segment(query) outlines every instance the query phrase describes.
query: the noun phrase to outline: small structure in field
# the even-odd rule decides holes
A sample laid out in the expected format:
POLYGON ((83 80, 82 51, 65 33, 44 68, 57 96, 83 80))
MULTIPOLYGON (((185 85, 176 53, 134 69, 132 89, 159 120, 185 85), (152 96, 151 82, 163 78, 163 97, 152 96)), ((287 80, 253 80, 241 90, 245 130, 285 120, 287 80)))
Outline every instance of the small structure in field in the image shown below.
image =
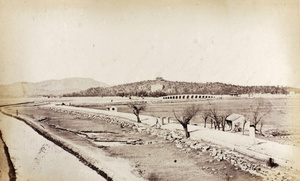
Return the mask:
POLYGON ((171 117, 162 117, 162 125, 169 123, 170 123, 171 119, 170 121, 171 117))
POLYGON ((249 130, 250 122, 245 120, 247 119, 242 115, 233 113, 234 114, 229 115, 226 119, 227 124, 230 126, 231 130, 238 131, 238 132, 243 130, 243 129, 245 130, 249 130), (244 125, 245 123, 245 127, 244 125))
POLYGON ((231 96, 238 97, 240 95, 236 92, 231 92, 229 95, 231 96))
POLYGON ((289 94, 290 95, 295 95, 295 92, 294 91, 290 91, 289 94))
POLYGON ((113 106, 105 108, 109 111, 113 111, 117 112, 117 107, 116 106, 113 106))

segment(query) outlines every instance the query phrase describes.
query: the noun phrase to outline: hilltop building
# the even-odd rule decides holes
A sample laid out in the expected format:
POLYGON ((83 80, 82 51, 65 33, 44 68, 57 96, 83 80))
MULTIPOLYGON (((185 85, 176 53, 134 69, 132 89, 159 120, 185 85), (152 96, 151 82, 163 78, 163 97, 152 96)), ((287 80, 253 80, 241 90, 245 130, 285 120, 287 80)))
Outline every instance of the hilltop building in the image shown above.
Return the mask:
POLYGON ((156 84, 152 85, 151 86, 151 92, 162 91, 163 87, 163 85, 159 83, 156 84))
POLYGON ((165 80, 161 77, 156 77, 156 81, 163 81, 165 80))
POLYGON ((160 83, 165 80, 161 77, 156 77, 156 84, 151 85, 151 92, 162 91, 163 89, 163 84, 160 83))

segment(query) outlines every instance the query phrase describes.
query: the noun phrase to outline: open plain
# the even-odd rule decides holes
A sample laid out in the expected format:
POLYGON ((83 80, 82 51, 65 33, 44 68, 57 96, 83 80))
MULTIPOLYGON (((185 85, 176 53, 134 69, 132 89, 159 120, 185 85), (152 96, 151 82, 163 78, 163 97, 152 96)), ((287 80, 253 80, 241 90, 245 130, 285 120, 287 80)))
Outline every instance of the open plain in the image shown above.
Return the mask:
MULTIPOLYGON (((21 102, 31 102, 26 104, 2 107, 1 111, 7 115, 1 118, 1 122, 5 125, 11 124, 6 117, 11 115, 20 122, 24 122, 39 134, 70 153, 86 165, 86 169, 91 171, 103 178, 109 180, 209 180, 271 180, 275 179, 282 180, 297 180, 298 170, 287 165, 280 165, 275 168, 268 167, 266 163, 268 156, 259 158, 237 146, 233 148, 228 144, 218 144, 218 140, 203 139, 196 136, 207 131, 211 136, 223 134, 221 130, 211 129, 209 122, 204 129, 204 122, 202 118, 203 110, 207 109, 209 104, 218 104, 220 109, 246 115, 249 106, 255 99, 239 98, 228 98, 209 100, 193 100, 185 101, 133 98, 133 99, 113 97, 102 98, 67 98, 22 100, 21 102), (191 138, 185 140, 182 128, 173 117, 173 111, 179 112, 191 104, 198 105, 202 110, 193 119, 190 126, 191 138), (127 105, 127 101, 136 102, 143 102, 146 106, 145 111, 141 112, 142 123, 136 123, 136 119, 127 105), (171 117, 171 122, 158 128, 155 123, 156 117, 167 117, 171 117), (118 112, 106 111, 106 107, 114 106, 118 108, 118 112)), ((270 114, 264 118, 265 123, 263 128, 265 135, 259 135, 258 139, 273 142, 277 144, 297 147, 299 143, 299 126, 297 120, 298 115, 294 110, 299 109, 299 98, 294 97, 263 98, 272 108, 270 114), (275 133, 279 135, 270 136, 275 133)), ((226 128, 225 133, 229 135, 237 135, 247 138, 249 133, 231 132, 226 128)), ((21 103, 16 100, 6 100, 2 105, 21 103)), ((249 149, 253 151, 259 146, 264 145, 262 140, 259 145, 248 145, 249 149)), ((14 132, 8 133, 23 137, 22 131, 14 132)), ((70 180, 70 175, 66 174, 60 180, 70 180)), ((53 162, 49 167, 55 167, 57 163, 53 162)), ((38 155, 33 155, 32 160, 34 165, 34 158, 38 155)), ((66 162, 66 167, 73 167, 66 162)), ((18 160, 13 160, 17 166, 18 160)), ((33 140, 26 140, 29 144, 33 140)), ((31 151, 29 146, 26 151, 31 151)), ((99 180, 94 178, 88 180, 99 180)))

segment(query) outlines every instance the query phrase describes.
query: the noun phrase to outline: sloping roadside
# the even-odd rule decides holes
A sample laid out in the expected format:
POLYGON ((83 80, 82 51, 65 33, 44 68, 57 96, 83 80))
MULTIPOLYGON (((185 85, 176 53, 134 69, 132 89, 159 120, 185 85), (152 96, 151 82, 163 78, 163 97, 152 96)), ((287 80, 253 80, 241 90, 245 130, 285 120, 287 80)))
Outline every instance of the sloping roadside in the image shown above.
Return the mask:
POLYGON ((35 125, 34 124, 30 124, 30 122, 25 119, 21 118, 22 117, 12 115, 1 110, 1 111, 4 115, 9 116, 22 121, 32 128, 34 130, 40 135, 52 142, 66 151, 77 157, 81 162, 89 167, 100 175, 107 180, 113 180, 112 178, 108 176, 105 172, 97 168, 95 165, 91 164, 84 158, 79 154, 73 150, 66 146, 60 141, 52 135, 51 135, 47 132, 40 129, 35 125))
MULTIPOLYGON (((85 150, 81 145, 77 146, 72 144, 66 140, 58 136, 57 136, 43 128, 42 126, 38 124, 33 121, 30 121, 30 118, 26 118, 22 116, 16 116, 8 113, 2 110, 1 111, 4 115, 12 117, 22 121, 28 125, 39 134, 48 140, 52 142, 66 151, 70 153, 76 157, 84 164, 90 168, 95 171, 100 175, 107 180, 124 180, 124 176, 120 174, 118 174, 118 170, 114 170, 112 167, 110 170, 106 164, 108 161, 112 161, 114 160, 110 160, 104 156, 97 155, 98 157, 96 158, 92 156, 91 155, 89 150, 85 150), (102 161, 101 158, 105 158, 102 161)), ((131 176, 129 173, 129 179, 132 180, 143 180, 140 178, 138 178, 132 174, 131 176)))
POLYGON ((0 107, 13 106, 26 104, 35 103, 33 102, 23 102, 19 103, 7 104, 0 105, 0 107))
MULTIPOLYGON (((86 117, 91 117, 96 116, 90 113, 92 112, 97 112, 97 110, 83 109, 79 109, 78 111, 80 112, 69 111, 63 110, 66 109, 72 109, 72 107, 62 106, 54 106, 57 108, 52 108, 57 112, 63 112, 75 114, 78 115, 76 114, 82 113, 79 115, 86 117)), ((229 158, 233 160, 234 162, 238 162, 233 164, 237 164, 239 167, 238 163, 241 159, 236 159, 234 158, 238 158, 235 154, 234 156, 228 157, 226 157, 226 159, 229 158)), ((29 118, 28 120, 33 124, 43 130, 43 129, 39 123, 38 121, 34 121, 29 118)), ((191 127, 190 131, 194 134, 199 131, 200 131, 198 127, 196 130, 196 127, 191 126, 190 129, 191 127), (193 131, 192 128, 195 128, 193 131)), ((145 124, 148 123, 152 122, 151 125, 155 123, 155 118, 151 119, 147 119, 147 122, 145 117, 145 124)), ((162 126, 173 126, 169 129, 176 129, 175 125, 169 124, 165 125, 162 126)), ((215 153, 217 153, 216 149, 210 149, 213 155, 215 155, 215 153)), ((86 152, 85 155, 86 155, 92 154, 97 156, 98 158, 98 155, 92 152, 88 152, 88 154, 86 152)), ((250 167, 257 164, 255 161, 253 164, 251 162, 250 167)), ((101 117, 111 117, 106 114, 101 117)), ((46 125, 44 125, 46 130, 48 131, 46 127, 46 125)), ((108 112, 112 115, 113 112, 108 112)), ((186 143, 189 145, 191 145, 191 143, 186 143)), ((55 134, 53 135, 57 136, 59 135, 55 134)), ((92 151, 97 151, 97 149, 96 149, 92 151)), ((79 145, 82 146, 81 142, 79 145)), ((202 150, 202 146, 200 143, 201 148, 202 150)), ((27 119, 27 117, 25 118, 24 116, 24 119, 27 119)), ((187 141, 187 142, 191 142, 192 140, 191 141, 187 141)), ((115 170, 118 170, 116 167, 115 170)), ((205 149, 205 145, 203 148, 205 149)), ((126 117, 128 116, 126 115, 125 115, 126 117)), ((203 131, 202 129, 201 133, 203 131)), ((171 135, 173 134, 171 133, 170 133, 171 135)), ((140 131, 142 130, 141 128, 140 131)), ((121 116, 120 114, 119 116, 121 116)), ((22 115, 21 117, 23 117, 22 115)), ((115 120, 114 118, 113 120, 115 120)), ((178 126, 180 126, 179 124, 178 126)), ((80 153, 82 153, 81 151, 80 153)), ((222 159, 224 159, 223 157, 222 159)), ((243 159, 242 161, 244 161, 243 159)), ((128 117, 129 119, 129 116, 128 117)), ((139 129, 138 130, 139 132, 139 129)), ((168 137, 167 138, 168 140, 168 137)))
MULTIPOLYGON (((6 172, 8 166, 8 171, 7 175, 9 180, 11 181, 15 181, 16 179, 16 171, 13 163, 10 156, 9 150, 2 136, 2 132, 0 130, 0 146, 3 147, 4 154, 2 154, 2 149, 1 151, 1 158, 4 159, 4 157, 6 157, 6 161, 4 160, 1 161, 3 161, 1 167, 1 172, 6 172)), ((1 173, 1 181, 2 180, 7 180, 3 178, 2 177, 5 177, 5 173, 1 173)), ((3 148, 0 148, 1 149, 3 148)))
MULTIPOLYGON (((270 158, 274 158, 276 162, 283 166, 296 168, 300 170, 300 164, 294 159, 299 160, 300 157, 298 155, 300 149, 294 146, 285 145, 278 143, 264 140, 256 138, 256 144, 251 143, 253 140, 248 136, 241 135, 225 132, 216 132, 215 130, 200 128, 199 126, 189 125, 189 130, 191 133, 191 138, 197 140, 202 140, 213 143, 232 149, 249 156, 262 161, 266 161, 270 158)), ((104 115, 111 116, 118 118, 125 118, 131 122, 135 122, 136 118, 134 114, 120 112, 99 110, 87 108, 67 106, 56 106, 50 104, 42 107, 54 108, 63 110, 76 111, 83 112, 88 114, 93 113, 99 113, 104 115)), ((142 120, 142 124, 152 126, 156 124, 156 118, 150 116, 140 115, 140 119, 142 120)), ((161 129, 174 130, 182 130, 182 127, 180 125, 172 124, 161 125, 161 129)))
MULTIPOLYGON (((203 141, 214 143, 224 148, 227 148, 248 157, 247 160, 250 161, 253 166, 256 166, 258 161, 264 167, 264 171, 262 173, 265 177, 268 172, 270 176, 272 175, 284 172, 287 175, 295 176, 299 174, 298 170, 298 166, 297 159, 292 160, 291 158, 296 158, 300 152, 290 146, 274 142, 256 139, 257 144, 249 144, 252 140, 247 136, 240 135, 226 132, 217 132, 214 130, 202 128, 198 126, 190 125, 189 130, 191 133, 191 140, 195 141, 200 140, 205 140, 203 141), (282 167, 273 169, 266 166, 266 162, 270 159, 268 158, 273 158, 274 161, 282 167)), ((130 122, 134 122, 134 115, 126 113, 110 111, 105 111, 87 108, 74 107, 70 106, 59 106, 47 105, 42 107, 51 109, 58 112, 63 112, 75 114, 81 113, 87 116, 93 116, 93 114, 103 114, 104 116, 113 117, 126 118, 126 120, 130 122)), ((144 125, 153 126, 156 121, 155 117, 145 116, 141 115, 140 117, 143 122, 138 125, 144 125)), ((177 124, 164 124, 166 125, 161 125, 161 129, 165 129, 171 131, 182 130, 181 126, 177 124)), ((240 157, 233 157, 231 164, 237 165, 246 170, 250 170, 247 168, 245 168, 243 164, 237 164, 245 161, 240 159, 234 160, 240 157)), ((249 172, 252 173, 251 169, 249 172)))

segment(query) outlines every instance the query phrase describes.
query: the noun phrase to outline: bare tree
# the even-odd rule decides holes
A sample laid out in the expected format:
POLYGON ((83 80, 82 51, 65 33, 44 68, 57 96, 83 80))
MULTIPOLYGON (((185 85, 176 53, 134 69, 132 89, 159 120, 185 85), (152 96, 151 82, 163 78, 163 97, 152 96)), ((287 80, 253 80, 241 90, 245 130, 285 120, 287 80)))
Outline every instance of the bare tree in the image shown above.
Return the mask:
POLYGON ((253 106, 255 107, 250 106, 250 108, 252 108, 252 116, 253 124, 256 132, 257 130, 258 132, 257 127, 258 123, 262 122, 262 120, 271 110, 271 105, 267 106, 264 100, 265 99, 259 99, 257 105, 253 106))
POLYGON ((173 111, 174 115, 176 119, 183 127, 185 132, 186 138, 189 138, 190 137, 190 133, 188 131, 188 125, 193 117, 195 116, 200 109, 198 109, 200 108, 194 105, 193 105, 189 107, 188 107, 182 111, 181 116, 181 118, 177 117, 174 110, 173 111))
POLYGON ((210 110, 210 116, 213 120, 214 125, 215 129, 219 128, 217 129, 220 130, 220 117, 218 116, 218 112, 216 108, 214 107, 213 106, 210 110))
POLYGON ((204 128, 206 128, 206 124, 209 117, 210 117, 210 113, 207 109, 206 112, 205 110, 202 116, 202 117, 204 120, 204 128))
POLYGON ((226 119, 231 113, 231 110, 225 111, 227 112, 221 111, 224 113, 220 113, 218 108, 217 106, 212 104, 208 101, 209 104, 211 108, 210 108, 208 112, 209 112, 209 118, 210 116, 214 124, 215 129, 221 130, 220 129, 222 125, 222 131, 225 131, 226 119))
POLYGON ((215 106, 214 106, 210 103, 211 102, 207 100, 209 105, 210 105, 210 109, 208 110, 209 114, 208 114, 211 119, 211 128, 213 123, 214 124, 214 128, 220 130, 220 124, 218 115, 218 111, 215 106))
POLYGON ((140 104, 140 105, 132 103, 128 103, 128 107, 132 109, 134 114, 135 114, 137 118, 137 122, 140 123, 141 123, 141 121, 139 115, 141 111, 145 110, 145 106, 146 107, 144 104, 140 104))
POLYGON ((242 129, 243 132, 243 136, 244 134, 245 126, 247 122, 247 121, 246 117, 243 123, 243 131, 242 129))
POLYGON ((225 131, 226 119, 227 118, 223 115, 221 115, 219 116, 220 124, 222 127, 222 131, 225 131))
POLYGON ((222 115, 219 116, 219 120, 222 126, 222 131, 225 131, 226 120, 227 118, 231 113, 231 111, 227 111, 227 112, 222 114, 222 115))
POLYGON ((264 135, 262 132, 262 128, 264 124, 264 121, 261 121, 260 124, 260 133, 263 137, 264 135))

